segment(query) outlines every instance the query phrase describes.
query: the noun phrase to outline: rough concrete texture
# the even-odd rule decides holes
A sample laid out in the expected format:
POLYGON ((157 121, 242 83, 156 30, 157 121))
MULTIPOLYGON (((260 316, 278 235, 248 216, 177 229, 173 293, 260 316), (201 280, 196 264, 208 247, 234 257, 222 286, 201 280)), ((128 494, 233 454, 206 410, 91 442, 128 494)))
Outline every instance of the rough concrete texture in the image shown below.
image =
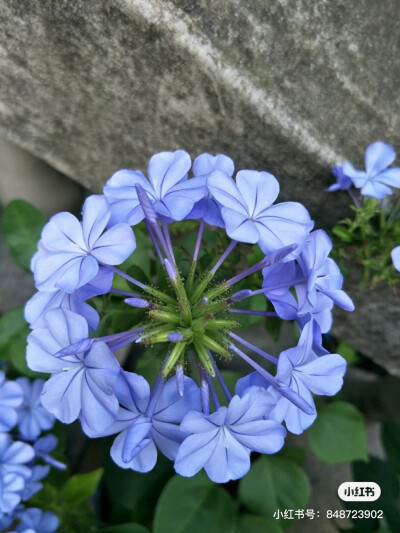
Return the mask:
MULTIPOLYGON (((322 190, 332 181, 328 167, 348 159, 361 166, 365 146, 379 138, 400 147, 400 121, 398 4, 397 0, 321 1, 255 0, 251 2, 216 0, 55 0, 51 2, 3 0, 0 5, 0 66, 2 77, 0 88, 0 134, 23 147, 87 187, 98 190, 113 171, 122 167, 145 169, 153 152, 183 148, 194 156, 203 151, 224 152, 234 157, 238 167, 265 169, 277 174, 282 186, 281 198, 304 201, 321 228, 334 223, 346 211, 347 195, 327 195, 322 190)), ((394 332, 391 322, 398 301, 391 299, 393 312, 386 313, 387 302, 377 293, 366 295, 367 317, 360 321, 361 304, 355 317, 346 318, 337 331, 372 356, 379 349, 393 356, 396 343, 400 344, 400 335, 387 347, 380 331, 384 326, 394 332), (369 337, 367 319, 377 333, 369 337), (379 305, 379 322, 374 322, 379 305)))
POLYGON ((391 373, 400 377, 400 295, 397 288, 397 293, 385 284, 381 283, 373 289, 362 289, 356 288, 361 276, 360 271, 356 268, 346 280, 346 288, 354 301, 356 308, 355 312, 349 313, 337 308, 334 314, 334 323, 332 332, 339 338, 344 339, 362 353, 368 356, 391 373))
POLYGON ((1 43, 0 133, 21 145, 88 187, 99 188, 113 171, 121 167, 145 168, 152 152, 183 147, 195 155, 201 151, 228 152, 240 166, 268 169, 279 176, 282 182, 283 197, 304 200, 316 217, 332 221, 340 204, 344 205, 347 199, 338 197, 328 205, 322 189, 330 182, 327 168, 347 157, 358 163, 367 144, 381 137, 396 144, 399 140, 399 93, 397 89, 400 67, 398 59, 397 2, 305 0, 296 2, 255 0, 249 4, 243 1, 153 0, 104 0, 96 1, 68 0, 18 2, 5 0, 0 5, 1 43))

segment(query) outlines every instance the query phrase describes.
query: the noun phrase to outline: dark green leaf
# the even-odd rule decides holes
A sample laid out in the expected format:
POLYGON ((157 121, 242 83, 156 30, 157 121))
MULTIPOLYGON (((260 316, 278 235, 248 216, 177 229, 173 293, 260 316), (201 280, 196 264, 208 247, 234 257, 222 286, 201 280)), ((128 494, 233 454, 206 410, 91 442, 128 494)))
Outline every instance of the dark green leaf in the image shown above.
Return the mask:
POLYGON ((27 326, 24 317, 24 312, 22 307, 18 307, 7 312, 0 318, 0 349, 6 346, 10 341, 12 337, 24 330, 27 326))
POLYGON ((68 505, 75 505, 84 501, 94 494, 96 490, 104 470, 101 468, 86 474, 76 474, 69 479, 61 491, 61 496, 68 505))
POLYGON ((358 361, 358 357, 355 348, 341 341, 336 350, 336 352, 342 356, 347 362, 347 363, 351 365, 356 363, 358 361))
POLYGON ((393 465, 398 473, 400 473, 400 425, 390 422, 383 422, 381 430, 382 442, 387 456, 390 461, 393 465))
POLYGON ((100 530, 99 533, 150 533, 148 529, 143 526, 139 524, 133 523, 125 523, 127 524, 114 525, 100 530))
POLYGON ((14 259, 19 266, 28 271, 30 270, 30 262, 31 258, 37 249, 37 243, 46 220, 39 210, 24 200, 14 200, 4 209, 2 220, 2 227, 7 244, 14 259))
POLYGON ((335 401, 321 408, 318 413, 318 417, 309 431, 311 448, 318 458, 323 461, 330 464, 338 464, 355 460, 367 460, 367 443, 365 429, 363 419, 361 413, 351 404, 344 402, 335 401))
POLYGON ((104 482, 105 490, 108 501, 104 507, 108 509, 110 514, 108 521, 113 523, 132 522, 143 524, 147 524, 152 521, 156 503, 161 492, 165 484, 174 472, 172 463, 161 454, 158 455, 156 467, 153 470, 145 474, 129 470, 123 470, 114 463, 110 457, 110 447, 115 437, 112 437, 108 439, 104 439, 104 447, 106 456, 104 482))
MULTIPOLYGON (((272 521, 274 513, 278 510, 306 508, 310 494, 310 483, 303 469, 293 461, 277 456, 271 456, 262 456, 254 462, 250 471, 239 483, 239 498, 248 510, 256 514, 261 515, 272 521)), ((278 520, 279 525, 285 528, 289 526, 284 520, 278 520)))
POLYGON ((246 514, 238 516, 238 522, 236 528, 235 533, 283 533, 284 530, 280 527, 279 522, 270 520, 263 516, 246 514))
POLYGON ((163 491, 157 504, 153 529, 153 533, 187 533, 222 532, 230 533, 234 529, 236 517, 235 503, 227 491, 223 488, 211 482, 203 472, 192 478, 184 478, 175 475, 169 481, 163 491))

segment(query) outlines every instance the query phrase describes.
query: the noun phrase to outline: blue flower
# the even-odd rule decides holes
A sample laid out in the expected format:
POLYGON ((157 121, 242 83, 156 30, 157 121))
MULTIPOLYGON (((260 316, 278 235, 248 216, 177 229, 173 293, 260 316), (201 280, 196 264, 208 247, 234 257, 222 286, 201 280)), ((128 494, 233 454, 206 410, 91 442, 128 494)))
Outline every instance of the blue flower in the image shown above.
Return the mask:
POLYGON ((247 473, 250 467, 250 451, 269 454, 275 453, 282 448, 286 432, 282 425, 272 420, 264 420, 264 415, 271 407, 271 400, 267 393, 261 388, 254 388, 241 398, 237 396, 233 397, 228 407, 222 406, 215 412, 209 415, 194 411, 187 414, 180 425, 183 432, 192 433, 184 441, 180 447, 175 462, 175 470, 182 476, 191 477, 204 468, 211 480, 219 483, 223 483, 240 478, 247 473))
POLYGON ((357 188, 361 188, 361 194, 365 196, 370 196, 378 199, 382 199, 387 195, 394 193, 390 187, 400 187, 400 167, 388 168, 390 164, 392 164, 396 157, 396 153, 392 146, 383 142, 379 141, 370 145, 365 152, 365 171, 357 170, 348 162, 343 165, 342 169, 345 176, 349 177, 357 188))
POLYGON ((135 225, 144 219, 144 213, 137 195, 136 185, 140 185, 144 189, 154 206, 155 212, 167 219, 176 221, 184 219, 192 209, 195 203, 201 199, 206 193, 205 180, 198 178, 188 180, 188 172, 191 166, 190 156, 184 150, 178 150, 174 152, 162 152, 153 156, 150 160, 148 172, 150 182, 140 171, 124 170, 117 171, 108 181, 103 191, 111 206, 112 214, 110 221, 110 226, 122 222, 127 222, 131 225, 135 225))
POLYGON ((45 327, 44 316, 48 310, 62 307, 81 315, 87 320, 90 329, 96 330, 99 323, 99 314, 93 307, 84 301, 90 298, 108 293, 111 288, 113 277, 113 272, 106 268, 100 267, 98 274, 88 283, 71 293, 60 290, 53 292, 46 292, 40 291, 33 295, 28 301, 25 306, 25 320, 29 323, 31 328, 45 327))
MULTIPOLYGON (((309 405, 314 406, 314 402, 311 393, 330 396, 335 394, 341 389, 346 368, 346 360, 338 354, 317 355, 313 350, 314 338, 313 323, 311 320, 303 327, 298 346, 284 351, 279 355, 276 378, 280 383, 285 385, 301 396, 309 405)), ((270 413, 270 417, 280 421, 284 421, 289 431, 296 434, 300 434, 314 422, 317 414, 307 414, 291 402, 285 397, 281 396, 278 390, 270 386, 268 390, 275 401, 275 406, 270 413)))
POLYGON ((113 423, 118 409, 118 401, 113 391, 113 387, 119 371, 119 364, 111 351, 104 342, 94 342, 89 350, 63 356, 58 353, 64 348, 84 340, 88 338, 88 325, 84 318, 63 308, 47 311, 44 319, 47 327, 35 329, 28 337, 27 360, 29 367, 33 370, 54 374, 45 384, 41 398, 43 406, 63 422, 70 423, 79 417, 84 418, 88 425, 94 429, 102 430, 113 423))
POLYGON ((59 289, 71 293, 85 285, 95 278, 99 270, 99 263, 107 265, 116 265, 122 263, 134 250, 136 246, 135 236, 130 227, 123 223, 115 226, 103 233, 111 214, 110 208, 106 199, 102 196, 94 195, 86 199, 83 208, 83 214, 81 224, 72 214, 65 212, 54 215, 43 229, 39 249, 33 258, 31 264, 37 288, 42 291, 53 292, 59 289))
POLYGON ((34 451, 32 447, 25 443, 17 441, 14 442, 9 434, 1 433, 0 436, 0 513, 11 513, 21 500, 21 492, 24 488, 26 481, 31 477, 31 469, 25 464, 30 462, 34 457, 34 451))
POLYGON ((35 452, 35 456, 41 459, 49 465, 56 468, 60 470, 66 470, 66 465, 57 460, 53 458, 50 454, 58 445, 58 441, 57 437, 51 434, 47 434, 36 441, 33 446, 35 452))
POLYGON ((338 166, 332 167, 332 172, 336 178, 336 182, 326 189, 326 191, 331 192, 339 190, 348 190, 352 187, 353 183, 350 177, 346 176, 343 172, 342 167, 338 166))
POLYGON ((42 430, 48 430, 53 427, 55 420, 54 416, 42 406, 40 397, 45 383, 44 379, 38 379, 32 382, 25 377, 21 377, 16 380, 23 392, 24 396, 23 402, 19 409, 19 415, 18 426, 23 439, 28 440, 35 440, 40 434, 42 430))
MULTIPOLYGON (((193 172, 195 177, 203 178, 205 180, 216 170, 223 172, 230 177, 234 174, 234 164, 232 159, 222 154, 214 156, 205 153, 198 156, 193 163, 193 172)), ((210 191, 206 196, 196 203, 191 211, 186 218, 191 219, 201 219, 208 224, 223 228, 225 225, 221 215, 221 207, 213 197, 210 191)))
POLYGON ((19 533, 51 533, 55 532, 59 525, 59 521, 56 515, 50 511, 44 512, 37 508, 32 508, 24 511, 21 515, 21 523, 16 527, 15 531, 19 533))
POLYGON ((222 206, 221 213, 224 220, 227 234, 236 241, 250 243, 258 243, 263 252, 267 254, 287 245, 304 242, 313 225, 308 212, 302 204, 295 202, 285 202, 280 204, 272 205, 279 193, 279 185, 275 177, 266 172, 259 172, 251 170, 242 170, 237 173, 236 182, 224 173, 216 170, 207 180, 209 189, 214 197, 222 206))
POLYGON ((200 409, 200 395, 198 387, 192 379, 185 377, 184 382, 185 393, 183 397, 179 394, 175 378, 168 380, 164 385, 161 381, 161 392, 155 385, 152 396, 146 379, 136 374, 127 372, 121 372, 115 388, 121 406, 114 424, 103 432, 94 432, 84 424, 83 428, 90 437, 97 437, 119 433, 114 442, 111 449, 111 456, 116 464, 122 468, 143 472, 149 472, 157 462, 157 446, 165 456, 172 460, 175 459, 180 444, 187 435, 180 430, 178 425, 189 410, 194 409, 200 409))
POLYGON ((21 499, 25 501, 29 500, 35 494, 43 488, 43 484, 39 482, 48 475, 51 466, 45 465, 35 465, 31 467, 31 475, 26 481, 24 488, 21 492, 21 499))
POLYGON ((0 371, 0 432, 4 432, 8 431, 16 425, 18 418, 17 410, 23 402, 23 392, 18 384, 12 381, 6 380, 4 372, 0 371))
POLYGON ((400 246, 397 246, 392 250, 391 255, 392 260, 393 264, 396 269, 396 270, 400 271, 400 246))

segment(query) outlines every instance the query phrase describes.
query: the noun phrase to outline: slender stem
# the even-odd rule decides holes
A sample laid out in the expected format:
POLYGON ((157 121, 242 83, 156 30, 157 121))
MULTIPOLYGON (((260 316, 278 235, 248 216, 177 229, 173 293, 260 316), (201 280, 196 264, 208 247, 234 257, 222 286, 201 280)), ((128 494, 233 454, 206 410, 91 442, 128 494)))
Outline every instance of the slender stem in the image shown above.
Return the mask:
POLYGON ((166 383, 165 379, 161 376, 161 371, 157 377, 156 382, 153 388, 153 393, 150 399, 148 406, 146 410, 146 415, 151 419, 153 415, 159 399, 162 392, 164 388, 165 383, 166 383))
POLYGON ((284 288, 289 288, 289 287, 305 283, 307 281, 307 277, 304 277, 300 278, 294 279, 289 282, 287 282, 279 284, 272 286, 263 287, 260 289, 252 291, 247 295, 240 299, 240 301, 242 300, 258 294, 264 294, 268 292, 284 288))
POLYGON ((174 265, 176 264, 170 235, 168 227, 168 224, 165 219, 166 218, 162 218, 162 226, 166 242, 168 249, 168 251, 174 265))
POLYGON ((248 356, 242 351, 233 344, 231 344, 229 348, 238 355, 257 371, 272 385, 276 388, 279 388, 277 380, 268 372, 257 363, 255 362, 248 356))
POLYGON ((357 208, 361 207, 360 206, 360 203, 358 198, 356 196, 353 190, 351 189, 349 189, 347 190, 350 197, 354 203, 357 208))
POLYGON ((232 309, 233 308, 229 309, 230 314, 231 313, 243 314, 254 315, 265 316, 274 317, 278 317, 277 313, 276 312, 268 311, 258 311, 254 310, 238 309, 232 309))
POLYGON ((210 376, 207 373, 206 377, 211 395, 215 411, 216 411, 220 408, 220 404, 218 398, 214 385, 210 376))
POLYGON ((193 262, 195 262, 197 261, 203 234, 204 229, 205 225, 204 220, 201 220, 200 224, 197 238, 193 256, 193 262))
POLYGON ((141 296, 139 294, 127 291, 111 288, 109 292, 109 293, 121 295, 134 298, 140 298, 141 296))
POLYGON ((144 290, 148 289, 146 285, 125 273, 114 266, 102 264, 105 268, 107 268, 116 274, 130 282, 137 286, 143 290, 144 290))
POLYGON ((214 358, 209 350, 207 350, 210 358, 214 366, 217 378, 224 393, 228 401, 229 404, 230 400, 231 402, 232 396, 226 383, 218 367, 214 358))
POLYGON ((146 228, 147 228, 150 237, 152 241, 158 257, 162 265, 163 263, 163 259, 160 248, 159 246, 152 227, 150 223, 149 223, 147 219, 145 219, 146 228))
POLYGON ((207 374, 203 368, 199 367, 200 379, 200 394, 202 409, 203 413, 207 415, 209 414, 209 388, 207 378, 207 374))
POLYGON ((232 338, 237 341, 244 346, 245 346, 261 356, 275 364, 278 364, 278 359, 275 357, 262 350, 249 342, 230 331, 229 336, 232 338))
POLYGON ((233 249, 236 245, 238 241, 232 240, 231 242, 225 251, 221 256, 220 258, 211 270, 211 271, 214 275, 216 272, 233 249))

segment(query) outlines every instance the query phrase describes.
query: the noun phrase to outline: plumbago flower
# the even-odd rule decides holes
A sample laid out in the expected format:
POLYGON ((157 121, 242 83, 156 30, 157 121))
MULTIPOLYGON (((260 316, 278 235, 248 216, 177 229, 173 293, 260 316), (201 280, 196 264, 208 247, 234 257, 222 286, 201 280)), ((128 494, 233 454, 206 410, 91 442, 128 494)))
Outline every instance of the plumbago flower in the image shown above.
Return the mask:
POLYGON ((85 432, 92 437, 116 434, 110 455, 119 467, 147 473, 156 464, 158 451, 174 462, 177 473, 190 477, 203 468, 214 482, 221 483, 244 476, 249 469, 251 452, 271 454, 281 450, 287 430, 300 434, 317 416, 312 394, 332 395, 340 389, 346 365, 339 354, 330 354, 322 347, 321 332, 329 330, 334 303, 350 311, 354 305, 342 289, 343 279, 335 263, 328 256, 332 246, 324 231, 311 232, 314 225, 305 207, 297 202, 274 203, 280 190, 276 178, 269 173, 243 169, 233 178, 234 162, 227 156, 202 154, 195 159, 190 177, 191 157, 180 150, 153 155, 148 168, 149 181, 140 171, 122 170, 115 173, 104 187, 104 197, 96 196, 86 199, 82 222, 66 214, 53 217, 44 229, 32 266, 38 292, 27 304, 26 315, 33 329, 28 339, 27 361, 31 369, 52 374, 42 390, 42 405, 64 423, 79 419, 85 432), (296 321, 300 331, 300 343, 276 358, 250 343, 235 331, 247 313, 296 321), (153 387, 140 375, 122 370, 113 352, 131 342, 148 347, 158 347, 160 370, 153 387), (135 238, 131 227, 144 220, 160 268, 148 284, 131 276, 129 266, 135 257, 135 238), (177 265, 170 230, 172 223, 188 219, 200 222, 190 266, 177 265), (219 367, 228 365, 232 357, 240 357, 251 369, 251 374, 238 380, 235 392, 228 389, 219 367), (201 246, 207 239, 206 224, 221 228, 221 237, 227 248, 201 256, 201 246), (251 244, 259 244, 262 259, 241 271, 238 261, 228 261, 241 247, 247 255, 251 244), (236 307, 239 302, 262 293, 276 311, 253 311, 236 307), (110 326, 108 308, 126 316, 127 330, 115 332, 110 326), (251 353, 261 356, 268 366, 257 363, 251 353), (101 316, 102 334, 95 334, 101 316), (115 267, 126 259, 125 267, 115 267), (271 363, 277 370, 270 373, 271 363))

